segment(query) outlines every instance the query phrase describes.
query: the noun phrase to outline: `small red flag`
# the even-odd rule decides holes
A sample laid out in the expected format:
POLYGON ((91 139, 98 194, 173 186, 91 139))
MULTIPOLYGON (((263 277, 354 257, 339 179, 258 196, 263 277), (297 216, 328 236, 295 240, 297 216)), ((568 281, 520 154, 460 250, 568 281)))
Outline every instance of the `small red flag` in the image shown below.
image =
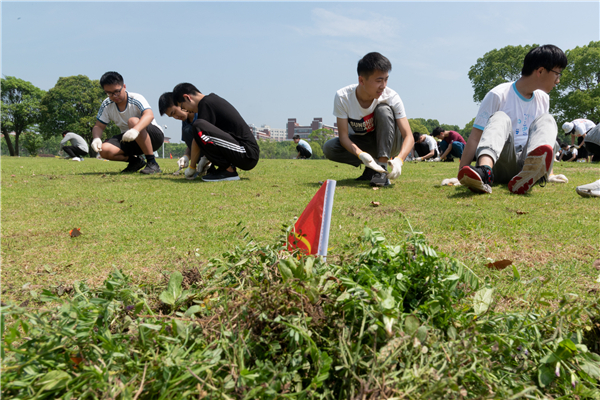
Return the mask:
POLYGON ((335 191, 336 181, 332 180, 327 180, 321 187, 307 206, 295 224, 293 230, 288 239, 289 243, 289 250, 296 248, 304 250, 308 254, 316 254, 326 256, 328 242, 334 191, 335 191))
POLYGON ((173 159, 173 157, 171 153, 170 154, 170 159, 173 159))

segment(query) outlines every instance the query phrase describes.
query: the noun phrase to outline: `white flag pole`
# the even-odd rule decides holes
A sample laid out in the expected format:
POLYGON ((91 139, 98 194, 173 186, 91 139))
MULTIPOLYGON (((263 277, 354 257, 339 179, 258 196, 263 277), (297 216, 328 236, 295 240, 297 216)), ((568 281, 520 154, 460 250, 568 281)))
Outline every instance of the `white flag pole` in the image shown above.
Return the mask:
POLYGON ((322 256, 325 258, 327 255, 328 242, 330 230, 330 226, 334 196, 336 184, 336 180, 327 180, 326 184, 326 188, 323 211, 323 215, 321 227, 321 232, 319 242, 318 250, 317 254, 322 256))

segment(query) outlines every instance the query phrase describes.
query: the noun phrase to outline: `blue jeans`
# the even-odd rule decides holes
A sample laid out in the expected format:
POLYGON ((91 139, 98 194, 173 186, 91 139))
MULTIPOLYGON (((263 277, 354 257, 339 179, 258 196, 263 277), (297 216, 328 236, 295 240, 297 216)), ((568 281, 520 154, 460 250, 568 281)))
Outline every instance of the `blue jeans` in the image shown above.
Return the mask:
MULTIPOLYGON (((449 154, 456 158, 460 159, 462 155, 464 148, 464 144, 460 142, 456 141, 452 142, 452 148, 449 154)), ((446 141, 442 140, 439 145, 440 149, 440 153, 442 154, 446 151, 448 147, 448 143, 446 141)))

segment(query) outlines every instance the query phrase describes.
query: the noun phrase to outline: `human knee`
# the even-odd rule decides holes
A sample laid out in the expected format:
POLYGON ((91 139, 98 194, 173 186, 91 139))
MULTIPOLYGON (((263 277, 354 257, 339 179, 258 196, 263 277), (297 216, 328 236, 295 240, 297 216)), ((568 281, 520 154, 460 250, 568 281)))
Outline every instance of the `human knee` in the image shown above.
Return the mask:
POLYGON ((334 150, 335 146, 336 139, 331 139, 324 143, 323 147, 322 148, 324 156, 328 159, 331 159, 334 153, 333 148, 334 150))
POLYGON ((198 130, 203 131, 207 130, 214 125, 211 124, 211 123, 203 119, 196 119, 198 120, 194 121, 193 126, 197 128, 198 130))
POLYGON ((135 117, 130 117, 128 121, 128 127, 131 128, 135 127, 135 125, 139 122, 139 118, 135 117))

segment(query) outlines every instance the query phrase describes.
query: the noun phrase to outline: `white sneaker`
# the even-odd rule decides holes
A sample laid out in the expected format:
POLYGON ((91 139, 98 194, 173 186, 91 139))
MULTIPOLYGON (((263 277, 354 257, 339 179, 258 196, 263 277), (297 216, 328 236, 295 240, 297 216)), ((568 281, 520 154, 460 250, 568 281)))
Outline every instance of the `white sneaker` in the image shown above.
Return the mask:
POLYGON ((78 157, 75 157, 70 160, 74 161, 80 161, 82 160, 78 157))
POLYGON ((600 197, 600 180, 598 180, 594 182, 589 184, 583 185, 576 187, 576 191, 580 196, 585 197, 600 197))

